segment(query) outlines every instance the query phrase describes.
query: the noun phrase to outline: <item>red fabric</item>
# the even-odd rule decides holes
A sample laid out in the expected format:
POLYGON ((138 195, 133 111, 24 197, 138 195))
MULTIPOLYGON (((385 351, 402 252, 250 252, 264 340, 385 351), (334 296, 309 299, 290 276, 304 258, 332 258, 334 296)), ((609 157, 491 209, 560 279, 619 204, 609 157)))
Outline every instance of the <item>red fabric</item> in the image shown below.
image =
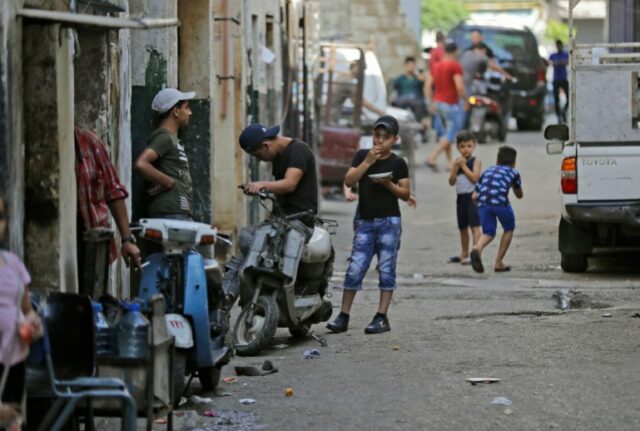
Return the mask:
POLYGON ((463 76, 463 69, 457 61, 453 60, 443 60, 438 63, 432 72, 434 82, 435 92, 434 97, 435 101, 442 102, 449 104, 455 104, 459 102, 459 96, 455 85, 454 76, 458 75, 463 76))
MULTIPOLYGON (((120 183, 105 146, 101 140, 91 131, 75 127, 76 158, 76 170, 78 203, 78 210, 82 218, 85 229, 110 226, 109 217, 109 208, 108 203, 115 200, 128 198, 128 193, 125 187, 120 183)), ((115 240, 112 240, 110 258, 112 263, 118 256, 115 240)))
POLYGON ((430 57, 429 62, 430 70, 433 70, 436 65, 444 58, 445 51, 443 46, 436 46, 438 47, 432 49, 430 52, 430 57))

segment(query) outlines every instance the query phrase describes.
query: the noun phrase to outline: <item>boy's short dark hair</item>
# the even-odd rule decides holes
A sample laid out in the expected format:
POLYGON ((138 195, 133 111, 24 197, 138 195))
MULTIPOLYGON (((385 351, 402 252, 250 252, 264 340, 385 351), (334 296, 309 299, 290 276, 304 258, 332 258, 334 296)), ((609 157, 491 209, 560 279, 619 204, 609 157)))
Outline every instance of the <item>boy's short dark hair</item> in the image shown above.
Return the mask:
POLYGON ((404 61, 405 65, 407 63, 413 62, 414 64, 416 61, 415 57, 411 56, 407 56, 404 61))
POLYGON ((473 132, 469 130, 462 130, 456 134, 456 144, 459 144, 463 142, 470 141, 477 142, 476 138, 473 132))
POLYGON ((517 151, 513 148, 508 146, 503 146, 499 148, 497 159, 497 163, 500 165, 511 165, 515 164, 517 155, 517 151))

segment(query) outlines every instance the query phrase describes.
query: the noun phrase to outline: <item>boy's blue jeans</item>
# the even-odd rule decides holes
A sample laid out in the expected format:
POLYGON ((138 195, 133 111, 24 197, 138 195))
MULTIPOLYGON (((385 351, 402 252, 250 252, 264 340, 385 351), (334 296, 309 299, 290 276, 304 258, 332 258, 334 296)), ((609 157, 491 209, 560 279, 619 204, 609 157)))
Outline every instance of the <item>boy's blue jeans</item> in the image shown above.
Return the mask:
POLYGON ((351 256, 344 283, 344 288, 350 290, 358 290, 362 289, 362 283, 371 263, 373 256, 376 255, 378 260, 379 286, 380 290, 396 290, 396 264, 402 231, 401 217, 389 217, 364 220, 356 217, 354 224, 354 238, 351 256))

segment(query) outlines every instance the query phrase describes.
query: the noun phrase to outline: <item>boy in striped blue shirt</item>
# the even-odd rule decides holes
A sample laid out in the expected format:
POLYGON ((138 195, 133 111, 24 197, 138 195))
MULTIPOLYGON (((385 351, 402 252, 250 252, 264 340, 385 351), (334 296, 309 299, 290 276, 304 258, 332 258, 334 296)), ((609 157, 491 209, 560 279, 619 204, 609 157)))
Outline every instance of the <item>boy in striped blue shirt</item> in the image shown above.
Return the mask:
POLYGON ((508 198, 509 190, 513 188, 514 195, 520 200, 523 196, 520 174, 515 168, 517 152, 512 147, 504 146, 499 149, 497 160, 497 164, 484 171, 477 184, 472 197, 478 203, 480 219, 483 233, 478 242, 470 253, 472 268, 479 273, 484 272, 481 256, 482 250, 495 238, 498 219, 504 230, 495 262, 494 271, 499 272, 510 271, 510 266, 504 264, 503 260, 510 245, 515 227, 515 216, 508 198))

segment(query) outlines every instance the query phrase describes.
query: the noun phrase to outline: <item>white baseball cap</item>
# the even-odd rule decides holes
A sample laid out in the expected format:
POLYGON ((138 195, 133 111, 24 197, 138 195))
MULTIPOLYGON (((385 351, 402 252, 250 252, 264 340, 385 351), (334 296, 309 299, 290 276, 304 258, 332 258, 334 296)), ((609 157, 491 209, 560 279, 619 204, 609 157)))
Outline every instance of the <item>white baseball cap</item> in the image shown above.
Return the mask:
POLYGON ((152 102, 151 109, 161 114, 165 113, 179 102, 185 100, 189 100, 194 98, 196 94, 195 92, 182 92, 174 88, 165 88, 157 93, 152 102))

